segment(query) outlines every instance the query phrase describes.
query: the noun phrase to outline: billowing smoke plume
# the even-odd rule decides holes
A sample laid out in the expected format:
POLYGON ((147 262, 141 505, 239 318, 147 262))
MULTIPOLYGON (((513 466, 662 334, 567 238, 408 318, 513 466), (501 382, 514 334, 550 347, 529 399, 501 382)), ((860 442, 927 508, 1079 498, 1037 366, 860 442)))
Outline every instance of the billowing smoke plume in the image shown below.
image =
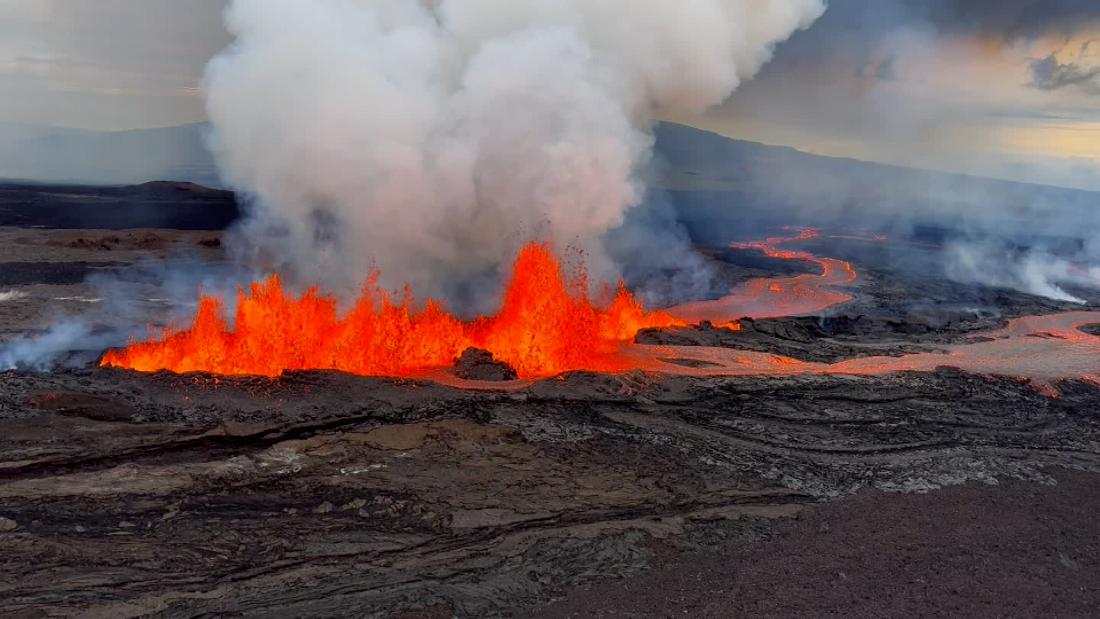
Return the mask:
POLYGON ((493 274, 522 243, 534 237, 585 250, 597 277, 612 274, 600 241, 644 195, 635 174, 647 161, 652 144, 649 128, 655 115, 695 113, 719 103, 770 59, 773 45, 812 23, 825 9, 821 0, 426 0, 234 0, 226 21, 237 42, 209 65, 205 82, 215 150, 227 181, 257 197, 253 215, 242 229, 251 261, 297 279, 337 287, 357 286, 369 269, 381 269, 387 287, 409 282, 417 289, 452 297, 458 285, 493 274))

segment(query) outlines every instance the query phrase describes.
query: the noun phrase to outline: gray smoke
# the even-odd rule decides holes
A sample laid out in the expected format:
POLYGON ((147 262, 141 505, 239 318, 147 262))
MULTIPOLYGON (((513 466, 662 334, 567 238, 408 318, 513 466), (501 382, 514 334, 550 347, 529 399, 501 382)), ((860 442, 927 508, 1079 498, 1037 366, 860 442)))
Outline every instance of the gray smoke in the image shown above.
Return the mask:
POLYGON ((1097 281, 1088 270, 1075 268, 1071 262, 1051 254, 1043 249, 1031 249, 1019 254, 995 245, 970 241, 956 241, 945 247, 946 273, 951 280, 967 283, 976 283, 1017 290, 1052 299, 1084 304, 1085 300, 1072 295, 1063 288, 1065 284, 1096 288, 1097 281))
POLYGON ((240 230, 245 242, 235 244, 250 264, 282 271, 289 279, 345 290, 356 288, 370 269, 379 268, 389 288, 408 281, 419 291, 453 298, 460 287, 495 273, 526 240, 541 239, 583 250, 597 279, 615 274, 601 241, 644 196, 636 172, 648 162, 653 141, 648 129, 659 113, 697 113, 719 103, 770 59, 773 47, 823 14, 824 0, 557 0, 234 0, 227 13, 227 24, 237 42, 209 65, 205 80, 215 151, 227 182, 256 197, 252 215, 240 230))
POLYGON ((259 274, 239 269, 235 265, 213 264, 186 252, 180 252, 163 259, 150 259, 116 272, 96 273, 85 282, 87 292, 77 296, 63 298, 45 297, 18 290, 0 291, 0 303, 24 303, 39 305, 64 301, 71 309, 67 312, 55 307, 54 313, 41 322, 49 326, 0 342, 0 371, 16 369, 48 370, 58 366, 79 367, 96 361, 104 349, 119 347, 131 342, 158 336, 165 327, 178 328, 189 324, 197 308, 196 291, 223 298, 228 316, 234 314, 237 297, 234 292, 254 280, 259 274), (77 304, 85 306, 75 312, 71 308, 77 304))
POLYGON ((78 346, 88 350, 99 350, 105 347, 119 344, 115 338, 96 336, 87 322, 81 319, 72 319, 55 323, 44 333, 19 337, 0 346, 0 371, 16 369, 48 370, 60 364, 77 366, 87 363, 90 359, 77 355, 74 348, 78 346))

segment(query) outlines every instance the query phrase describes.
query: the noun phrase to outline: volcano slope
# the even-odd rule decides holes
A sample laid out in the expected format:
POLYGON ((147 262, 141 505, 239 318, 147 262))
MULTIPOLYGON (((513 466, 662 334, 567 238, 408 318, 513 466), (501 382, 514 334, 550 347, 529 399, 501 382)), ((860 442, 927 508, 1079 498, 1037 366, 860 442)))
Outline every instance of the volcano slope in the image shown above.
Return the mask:
MULTIPOLYGON (((459 388, 436 381, 366 378, 327 372, 295 372, 276 379, 138 373, 90 366, 43 372, 10 371, 0 374, 0 614, 7 616, 442 616, 701 616, 846 614, 881 615, 921 609, 944 613, 1089 615, 1100 603, 1100 527, 1095 518, 1100 467, 1100 389, 1090 380, 1067 379, 1044 385, 950 369, 877 375, 695 376, 636 371, 613 375, 578 372, 539 381, 459 388)), ((812 361, 927 352, 995 331, 1011 316, 1069 309, 1024 295, 990 290, 986 306, 937 279, 896 272, 868 259, 848 302, 814 318, 757 319, 736 332, 711 327, 649 332, 638 337, 752 349, 812 361)), ((767 274, 765 261, 742 269, 735 254, 717 265, 734 287, 743 274, 767 274)), ((104 252, 81 246, 65 249, 72 260, 104 252)))

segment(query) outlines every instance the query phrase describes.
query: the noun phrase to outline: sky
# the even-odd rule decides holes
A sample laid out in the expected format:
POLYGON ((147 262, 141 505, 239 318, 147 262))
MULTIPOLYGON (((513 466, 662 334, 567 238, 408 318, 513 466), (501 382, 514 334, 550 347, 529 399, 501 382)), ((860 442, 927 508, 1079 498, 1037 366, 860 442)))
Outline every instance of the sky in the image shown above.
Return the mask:
MULTIPOLYGON (((702 116, 671 118, 739 138, 795 147, 808 152, 1020 180, 1100 190, 1100 0, 831 0, 824 18, 777 48, 774 59, 756 79, 743 85, 724 105, 702 116)), ((225 0, 0 0, 0 122, 113 130, 168 126, 206 120, 200 80, 207 60, 232 42, 221 23, 225 0)))
POLYGON ((682 119, 731 136, 796 147, 808 152, 1083 188, 1100 189, 1100 0, 831 0, 829 9, 819 21, 778 48, 772 62, 752 81, 742 86, 723 106, 702 118, 682 119))
POLYGON ((48 125, 109 130, 169 126, 205 120, 205 114, 200 82, 206 62, 232 41, 221 23, 225 0, 0 0, 0 122, 48 125))

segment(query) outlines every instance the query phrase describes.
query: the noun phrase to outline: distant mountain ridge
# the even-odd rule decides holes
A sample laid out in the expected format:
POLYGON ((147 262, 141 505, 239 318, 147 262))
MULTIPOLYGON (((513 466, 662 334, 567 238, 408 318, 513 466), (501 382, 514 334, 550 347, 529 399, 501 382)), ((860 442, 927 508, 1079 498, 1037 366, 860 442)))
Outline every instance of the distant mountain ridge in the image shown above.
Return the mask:
POLYGON ((1100 204, 1100 192, 999 180, 810 154, 791 148, 735 140, 682 125, 664 123, 656 127, 655 160, 649 172, 649 184, 655 194, 673 204, 694 239, 715 242, 733 237, 738 228, 765 227, 786 224, 816 225, 895 231, 901 234, 924 227, 946 230, 972 229, 990 234, 1032 232, 1036 234, 1075 236, 1081 225, 1092 220, 1100 204))
MULTIPOLYGON (((1099 203, 1100 193, 990 179, 809 154, 795 149, 738 140, 679 124, 661 123, 655 129, 655 163, 647 173, 648 184, 659 190, 693 194, 715 193, 739 196, 746 206, 763 205, 773 208, 842 209, 879 207, 897 211, 926 209, 931 204, 950 213, 953 209, 983 207, 992 200, 1005 205, 1008 212, 1051 203, 1091 208, 1099 203)), ((211 187, 224 187, 214 160, 204 141, 209 126, 202 123, 163 128, 111 132, 0 123, 0 178, 105 185, 138 184, 157 179, 188 181, 211 187)))
POLYGON ((210 188, 190 182, 153 181, 138 185, 118 186, 95 186, 71 184, 0 183, 0 226, 64 229, 82 229, 86 228, 118 230, 140 228, 162 228, 192 230, 224 230, 240 217, 240 207, 233 192, 210 188))
POLYGON ((0 124, 0 178, 34 181, 108 185, 137 184, 156 179, 172 179, 216 187, 221 185, 220 176, 213 158, 205 146, 205 123, 163 128, 122 131, 103 131, 10 124, 0 124))
POLYGON ((958 173, 953 173, 879 163, 849 158, 810 154, 791 147, 770 145, 728 138, 719 134, 673 123, 661 123, 655 129, 657 160, 673 172, 687 172, 700 178, 720 179, 732 183, 744 183, 759 188, 775 176, 809 175, 813 180, 822 181, 821 175, 841 176, 845 185, 850 186, 853 181, 861 181, 864 186, 885 182, 908 187, 918 186, 960 190, 965 193, 980 184, 985 189, 996 185, 1002 190, 1023 193, 1056 191, 1068 196, 1098 196, 1097 192, 1031 183, 1003 180, 958 173))

